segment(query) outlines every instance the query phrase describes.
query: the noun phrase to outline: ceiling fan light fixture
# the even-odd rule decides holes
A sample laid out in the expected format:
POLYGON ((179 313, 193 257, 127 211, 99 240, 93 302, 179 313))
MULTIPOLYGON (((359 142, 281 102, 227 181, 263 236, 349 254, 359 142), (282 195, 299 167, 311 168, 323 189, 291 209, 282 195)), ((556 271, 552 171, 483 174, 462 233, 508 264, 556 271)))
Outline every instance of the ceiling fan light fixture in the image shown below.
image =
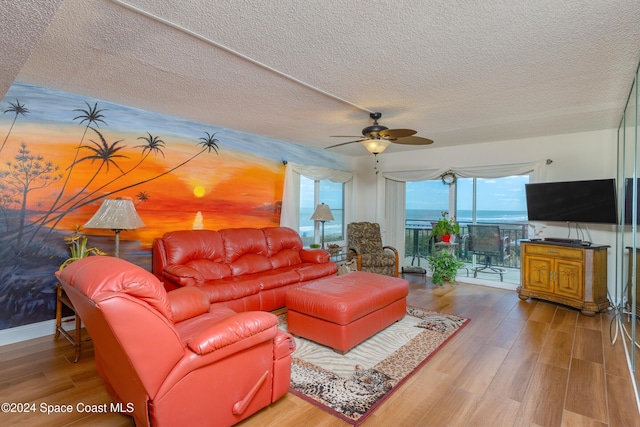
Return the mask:
POLYGON ((360 141, 362 145, 372 154, 376 155, 381 153, 390 145, 390 141, 383 139, 368 139, 360 141))

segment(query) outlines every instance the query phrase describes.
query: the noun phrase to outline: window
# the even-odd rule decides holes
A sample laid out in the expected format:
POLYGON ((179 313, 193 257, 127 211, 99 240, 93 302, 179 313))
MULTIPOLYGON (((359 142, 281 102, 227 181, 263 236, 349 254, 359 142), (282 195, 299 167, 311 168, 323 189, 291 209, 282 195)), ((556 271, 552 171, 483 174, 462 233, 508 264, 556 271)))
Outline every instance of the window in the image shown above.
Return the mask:
POLYGON ((412 182, 406 182, 406 221, 436 221, 440 218, 443 211, 449 211, 449 186, 443 184, 441 180, 431 180, 412 182))
POLYGON ((320 243, 321 239, 322 227, 320 223, 316 223, 310 219, 317 205, 321 203, 325 203, 330 207, 334 220, 324 223, 324 237, 325 243, 332 242, 344 241, 344 225, 343 221, 344 205, 344 184, 334 182, 327 180, 313 180, 300 175, 300 204, 299 233, 305 246, 314 243, 320 243))
MULTIPOLYGON (((469 263, 474 261, 465 250, 465 237, 467 233, 467 225, 473 223, 490 223, 500 225, 501 235, 506 236, 516 245, 518 241, 528 237, 525 184, 529 182, 529 175, 518 175, 500 178, 457 178, 455 185, 446 185, 439 179, 406 183, 405 253, 407 257, 405 263, 410 261, 412 266, 417 261, 420 266, 420 258, 425 258, 433 249, 430 243, 431 222, 437 220, 443 211, 448 211, 451 216, 455 216, 461 228, 460 260, 469 263)), ((513 256, 499 267, 519 268, 519 256, 513 256)))
POLYGON ((459 178, 456 183, 456 211, 458 221, 464 223, 527 223, 527 218, 525 186, 529 181, 529 175, 518 175, 500 178, 459 178))

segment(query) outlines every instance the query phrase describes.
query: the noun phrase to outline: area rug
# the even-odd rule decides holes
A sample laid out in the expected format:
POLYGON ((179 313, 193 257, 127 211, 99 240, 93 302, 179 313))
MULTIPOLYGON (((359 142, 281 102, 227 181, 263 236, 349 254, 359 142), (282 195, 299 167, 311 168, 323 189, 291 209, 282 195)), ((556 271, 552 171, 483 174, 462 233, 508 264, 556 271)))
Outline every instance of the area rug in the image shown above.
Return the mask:
MULTIPOLYGON (((329 348, 302 338, 296 337, 297 349, 293 354, 290 392, 315 405, 354 426, 359 425, 415 372, 421 368, 444 344, 467 324, 470 319, 453 315, 444 314, 409 306, 405 317, 354 348, 344 355, 340 355, 329 348)), ((286 314, 280 314, 279 319, 279 328, 287 331, 286 314)))

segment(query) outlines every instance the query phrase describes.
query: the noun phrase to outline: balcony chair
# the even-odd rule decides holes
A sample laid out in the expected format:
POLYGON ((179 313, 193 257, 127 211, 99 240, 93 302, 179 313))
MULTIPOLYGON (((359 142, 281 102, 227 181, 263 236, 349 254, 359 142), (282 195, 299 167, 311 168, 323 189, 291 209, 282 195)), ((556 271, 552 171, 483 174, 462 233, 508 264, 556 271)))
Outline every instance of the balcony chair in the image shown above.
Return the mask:
POLYGON ((347 229, 347 246, 351 257, 356 259, 357 267, 357 271, 364 271, 386 275, 394 277, 398 277, 399 267, 398 252, 394 247, 388 246, 383 246, 381 236, 380 226, 376 223, 366 222, 358 222, 348 224, 347 229))
POLYGON ((505 260, 509 259, 511 250, 509 236, 501 237, 499 226, 489 225, 474 225, 468 225, 468 249, 470 254, 477 255, 485 258, 483 265, 472 268, 474 273, 473 277, 476 278, 478 272, 484 272, 500 275, 500 281, 503 281, 503 276, 506 270, 493 265, 493 260, 495 259, 500 262, 504 262, 505 260))
POLYGON ((91 256, 74 262, 56 274, 93 340, 97 372, 106 384, 107 391, 133 418, 136 426, 187 426, 205 425, 228 426, 238 423, 287 393, 290 380, 290 355, 296 347, 291 335, 279 331, 275 314, 260 311, 237 313, 226 307, 211 308, 207 295, 198 288, 186 286, 167 293, 158 279, 147 271, 126 261, 106 256, 91 256))

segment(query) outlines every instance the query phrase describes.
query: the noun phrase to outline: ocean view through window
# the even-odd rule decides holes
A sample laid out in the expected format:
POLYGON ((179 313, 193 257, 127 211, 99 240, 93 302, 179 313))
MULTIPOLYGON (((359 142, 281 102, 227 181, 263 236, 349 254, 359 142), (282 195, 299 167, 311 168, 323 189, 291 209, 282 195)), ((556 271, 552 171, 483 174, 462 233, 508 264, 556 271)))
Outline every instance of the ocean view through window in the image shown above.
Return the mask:
MULTIPOLYGON (((517 279, 520 265, 517 242, 528 237, 528 224, 525 189, 525 184, 529 182, 529 175, 519 175, 500 178, 458 178, 454 185, 444 185, 440 179, 406 183, 405 228, 405 265, 420 265, 420 260, 426 261, 426 257, 434 250, 434 240, 431 235, 432 222, 436 221, 442 216, 442 212, 448 212, 450 217, 454 216, 461 228, 457 250, 458 258, 469 265, 474 265, 479 261, 469 254, 466 237, 468 233, 467 224, 499 224, 501 236, 508 236, 516 252, 501 267, 512 268, 517 279)), ((495 279, 488 275, 487 280, 495 279)))
POLYGON ((310 219, 316 207, 320 203, 324 203, 328 205, 335 220, 324 223, 324 243, 344 241, 344 224, 343 219, 344 207, 344 184, 334 182, 327 180, 314 180, 301 176, 300 179, 300 204, 299 233, 305 246, 315 243, 320 243, 321 228, 314 221, 310 219))

